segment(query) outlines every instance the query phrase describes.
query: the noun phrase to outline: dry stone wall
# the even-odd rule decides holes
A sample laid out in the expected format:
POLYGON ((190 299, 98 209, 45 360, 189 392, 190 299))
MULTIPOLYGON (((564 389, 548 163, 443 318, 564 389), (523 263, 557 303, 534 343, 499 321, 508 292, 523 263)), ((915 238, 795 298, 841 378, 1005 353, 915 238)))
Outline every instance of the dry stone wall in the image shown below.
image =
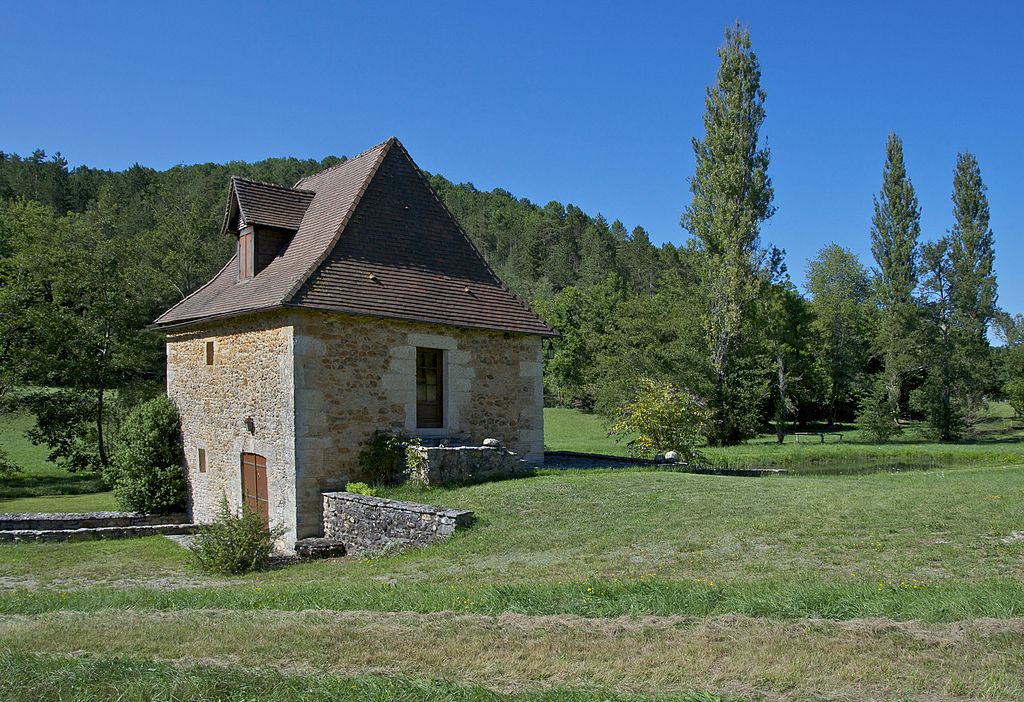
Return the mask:
POLYGON ((472 511, 449 510, 421 504, 343 492, 333 492, 323 494, 324 539, 328 541, 342 543, 348 555, 397 547, 401 548, 423 546, 449 538, 457 528, 471 524, 473 517, 472 511))
POLYGON ((190 520, 184 513, 160 514, 144 514, 133 512, 100 511, 79 513, 0 513, 0 530, 49 530, 112 527, 147 526, 186 523, 190 520))
POLYGON ((415 447, 410 450, 420 458, 415 465, 408 466, 409 471, 408 478, 428 486, 474 483, 526 474, 533 470, 531 464, 516 454, 500 447, 482 446, 460 446, 456 447, 415 447))
POLYGON ((72 541, 149 536, 159 534, 191 534, 195 528, 184 514, 150 515, 129 512, 90 512, 86 513, 0 513, 0 543, 11 542, 34 542, 72 541))

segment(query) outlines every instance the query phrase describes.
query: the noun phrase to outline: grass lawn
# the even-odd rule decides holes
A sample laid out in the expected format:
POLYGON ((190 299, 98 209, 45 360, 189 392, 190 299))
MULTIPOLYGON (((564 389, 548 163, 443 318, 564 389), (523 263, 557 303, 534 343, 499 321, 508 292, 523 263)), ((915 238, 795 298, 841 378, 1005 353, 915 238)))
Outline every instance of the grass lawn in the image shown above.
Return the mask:
POLYGON ((441 680, 393 675, 338 675, 304 672, 279 672, 280 665, 272 664, 257 672, 251 666, 171 665, 138 658, 61 657, 25 654, 0 656, 0 699, 4 702, 38 702, 43 699, 64 702, 97 702, 101 700, 145 700, 149 702, 282 702, 294 700, 332 702, 338 701, 383 702, 419 700, 425 702, 724 702, 725 698, 704 693, 690 693, 647 695, 553 687, 516 692, 497 692, 478 685, 449 683, 441 680))
MULTIPOLYGON (((89 493, 103 492, 106 488, 98 475, 70 473, 49 461, 47 447, 33 445, 24 433, 34 425, 34 419, 28 413, 19 412, 0 415, 0 446, 12 462, 23 470, 10 476, 0 479, 0 511, 65 511, 59 499, 50 507, 45 499, 36 501, 33 507, 11 506, 13 498, 43 497, 53 495, 84 495, 82 504, 101 504, 95 509, 109 509, 109 498, 89 498, 89 493)), ((82 507, 86 511, 92 508, 82 507)))
POLYGON ((33 427, 35 423, 34 418, 29 413, 23 412, 8 413, 0 416, 0 446, 3 450, 14 463, 37 474, 42 474, 60 472, 56 466, 47 459, 48 447, 35 445, 26 437, 25 432, 33 427))
MULTIPOLYGON (((534 477, 445 489, 393 488, 391 496, 476 511, 477 522, 445 543, 396 555, 308 562, 236 578, 208 577, 190 569, 187 552, 162 537, 104 542, 0 545, 0 700, 55 699, 164 699, 685 700, 1024 700, 1024 472, 1022 444, 1008 416, 992 416, 991 433, 973 442, 940 447, 910 435, 902 443, 870 447, 853 434, 843 444, 775 446, 766 439, 720 452, 731 464, 777 464, 797 469, 789 475, 758 478, 695 475, 656 470, 545 471, 534 477), (931 469, 844 475, 837 467, 865 460, 929 464, 931 469), (831 474, 805 475, 802 468, 817 462, 836 468, 831 474)), ((549 448, 609 453, 600 419, 561 410, 547 410, 549 448)), ((30 510, 34 498, 0 501, 30 510)), ((65 504, 103 495, 61 497, 65 504)))
MULTIPOLYGON (((950 444, 934 443, 920 423, 908 423, 905 433, 889 443, 872 443, 857 429, 842 429, 842 442, 830 435, 824 445, 815 437, 802 437, 798 444, 793 436, 786 436, 786 443, 779 445, 774 435, 762 435, 740 445, 726 448, 707 448, 703 450, 712 465, 738 467, 780 467, 799 472, 817 472, 824 467, 857 469, 868 464, 907 464, 939 467, 967 464, 983 465, 1024 463, 1024 430, 1020 429, 1008 403, 991 403, 988 418, 976 428, 977 435, 973 440, 950 444)), ((565 408, 545 408, 545 449, 628 456, 627 443, 608 436, 605 418, 565 408)))
POLYGON ((571 451, 612 455, 629 456, 629 451, 625 441, 616 441, 616 437, 608 436, 606 418, 599 415, 587 414, 576 410, 564 408, 544 408, 545 450, 571 451))
POLYGON ((81 494, 36 496, 32 497, 0 498, 0 513, 7 512, 74 512, 115 511, 119 509, 114 500, 112 492, 108 491, 81 494))

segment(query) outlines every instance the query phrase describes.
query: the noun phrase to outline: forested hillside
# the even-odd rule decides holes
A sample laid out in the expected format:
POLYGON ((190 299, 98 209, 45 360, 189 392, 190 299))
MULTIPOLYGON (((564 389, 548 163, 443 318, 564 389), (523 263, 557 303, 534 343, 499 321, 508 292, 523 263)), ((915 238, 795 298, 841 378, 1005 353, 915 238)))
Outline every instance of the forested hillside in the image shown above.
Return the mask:
MULTIPOLYGON (((826 244, 807 266, 807 296, 789 282, 783 253, 759 238, 760 224, 774 213, 768 153, 759 136, 765 96, 759 85, 760 69, 744 30, 727 31, 720 70, 707 94, 703 138, 693 140, 697 166, 677 240, 686 244, 654 246, 645 230, 553 201, 541 206, 497 188, 489 193, 432 174, 430 182, 499 275, 562 333, 546 345, 546 402, 609 414, 632 397, 644 377, 695 397, 710 412, 706 440, 716 446, 739 442, 773 425, 781 438, 786 428, 816 420, 831 424, 856 419, 881 440, 899 433, 906 416, 925 418, 941 440, 969 436, 987 398, 1006 395, 1024 410, 1024 321, 997 309, 993 237, 981 168, 970 151, 959 154, 951 183, 952 202, 949 234, 935 242, 920 242, 920 211, 897 135, 888 137, 873 220, 863 223, 874 257, 871 267, 837 244, 826 244), (990 329, 1006 340, 1006 348, 990 348, 990 329)), ((340 161, 340 157, 178 166, 162 172, 138 164, 119 172, 68 166, 63 157, 38 151, 26 157, 0 152, 0 401, 36 415, 35 439, 50 446, 55 459, 74 469, 106 465, 119 419, 129 407, 162 390, 163 345, 148 325, 161 312, 210 278, 233 253, 234 240, 219 233, 230 175, 287 185, 340 161)))

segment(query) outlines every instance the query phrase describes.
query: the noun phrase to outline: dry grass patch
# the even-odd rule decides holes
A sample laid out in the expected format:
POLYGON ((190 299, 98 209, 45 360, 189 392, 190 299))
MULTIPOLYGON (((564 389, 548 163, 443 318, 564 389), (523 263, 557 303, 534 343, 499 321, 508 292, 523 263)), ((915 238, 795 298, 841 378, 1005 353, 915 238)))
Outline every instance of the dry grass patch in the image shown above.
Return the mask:
POLYGON ((553 687, 584 687, 626 692, 679 692, 702 689, 730 696, 770 700, 837 699, 1024 699, 1024 620, 978 620, 941 624, 880 620, 801 620, 786 622, 729 615, 705 619, 674 617, 590 619, 567 616, 482 615, 345 612, 307 612, 197 610, 173 612, 106 611, 0 617, 0 640, 14 654, 95 654, 103 657, 130 656, 180 663, 203 661, 230 666, 267 667, 292 672, 356 675, 379 674, 437 678, 504 691, 553 687))

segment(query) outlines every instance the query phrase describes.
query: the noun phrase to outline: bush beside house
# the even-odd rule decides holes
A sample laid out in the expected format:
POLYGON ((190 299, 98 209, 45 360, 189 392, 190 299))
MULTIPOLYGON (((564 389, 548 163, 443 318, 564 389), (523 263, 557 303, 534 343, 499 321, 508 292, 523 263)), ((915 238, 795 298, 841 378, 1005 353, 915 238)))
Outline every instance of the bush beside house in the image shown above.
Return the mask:
POLYGON ((123 427, 121 440, 105 476, 106 481, 111 485, 118 504, 123 510, 147 513, 170 513, 184 510, 187 498, 187 482, 182 466, 182 444, 178 411, 166 395, 144 402, 130 414, 123 427))

